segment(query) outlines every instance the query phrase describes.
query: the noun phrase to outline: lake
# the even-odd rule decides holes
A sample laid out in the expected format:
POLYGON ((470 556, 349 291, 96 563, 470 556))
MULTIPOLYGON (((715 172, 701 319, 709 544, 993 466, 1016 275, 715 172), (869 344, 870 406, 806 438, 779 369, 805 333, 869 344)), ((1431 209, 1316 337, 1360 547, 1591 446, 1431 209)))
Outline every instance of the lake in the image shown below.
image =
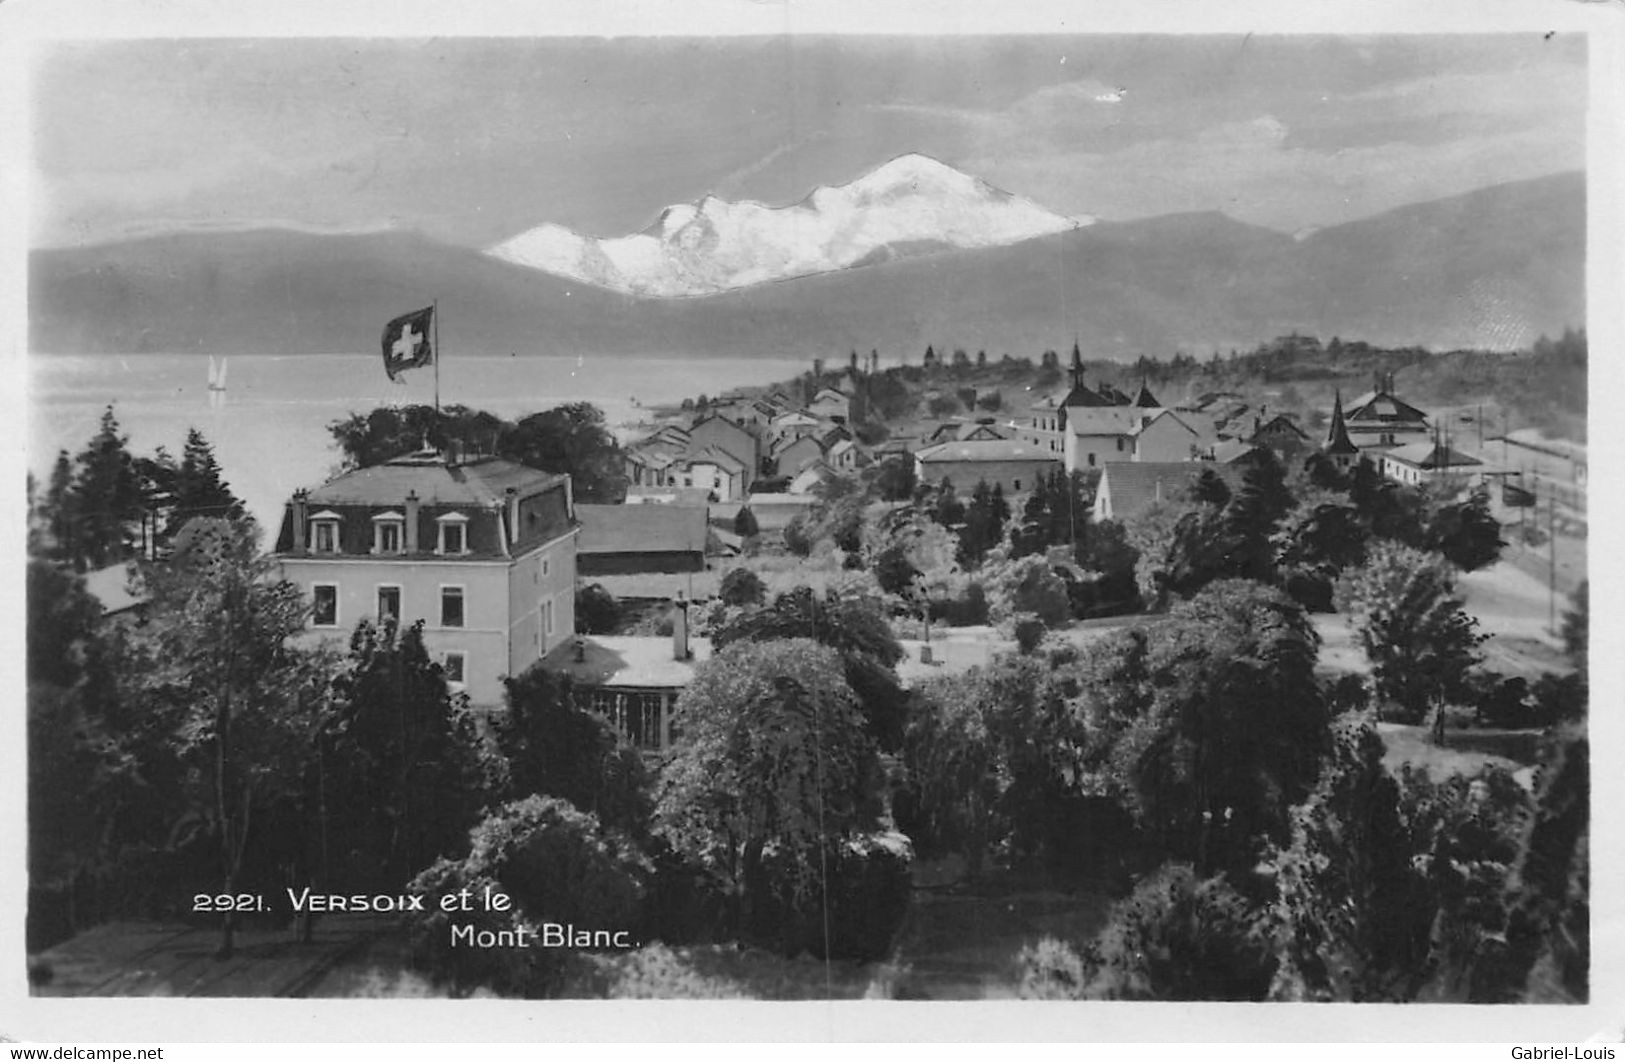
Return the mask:
MULTIPOLYGON (((44 484, 59 449, 79 453, 97 430, 103 409, 111 403, 134 453, 149 454, 161 445, 178 457, 188 427, 198 427, 212 444, 228 483, 266 529, 275 527, 287 499, 296 488, 319 485, 335 472, 341 458, 326 427, 333 421, 384 405, 432 404, 435 372, 427 368, 406 372, 394 384, 385 376, 379 354, 230 356, 223 402, 210 404, 208 355, 35 355, 28 357, 29 468, 44 484)), ((440 366, 441 404, 462 404, 511 418, 579 400, 597 405, 622 439, 636 434, 649 406, 792 378, 808 368, 804 361, 781 358, 724 359, 453 357, 440 366)))

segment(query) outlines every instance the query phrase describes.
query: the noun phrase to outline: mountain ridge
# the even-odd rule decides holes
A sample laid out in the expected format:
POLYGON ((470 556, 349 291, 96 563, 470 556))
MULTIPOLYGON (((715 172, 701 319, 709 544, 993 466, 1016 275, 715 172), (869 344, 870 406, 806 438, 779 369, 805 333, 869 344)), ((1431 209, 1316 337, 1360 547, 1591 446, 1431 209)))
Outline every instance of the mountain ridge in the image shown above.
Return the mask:
POLYGON ((1315 231, 1301 239, 1209 212, 1092 225, 1000 247, 894 256, 875 264, 693 298, 652 300, 590 287, 402 231, 329 236, 265 229, 244 233, 177 233, 80 248, 36 249, 30 256, 30 349, 69 353, 168 351, 293 353, 374 350, 382 321, 438 299, 447 351, 660 356, 833 356, 854 348, 916 358, 927 344, 1030 356, 1079 340, 1091 356, 1118 357, 1245 348, 1291 330, 1397 345, 1507 349, 1584 322, 1585 188, 1583 174, 1571 173, 1485 189, 1315 231))
POLYGON ((602 238, 584 235, 554 222, 545 222, 486 249, 494 257, 613 291, 652 297, 694 297, 849 268, 896 244, 931 240, 962 249, 1003 245, 1079 227, 1093 220, 1065 217, 923 154, 910 153, 899 156, 841 186, 818 186, 797 202, 778 207, 751 200, 730 201, 709 193, 693 203, 668 204, 642 232, 602 238))

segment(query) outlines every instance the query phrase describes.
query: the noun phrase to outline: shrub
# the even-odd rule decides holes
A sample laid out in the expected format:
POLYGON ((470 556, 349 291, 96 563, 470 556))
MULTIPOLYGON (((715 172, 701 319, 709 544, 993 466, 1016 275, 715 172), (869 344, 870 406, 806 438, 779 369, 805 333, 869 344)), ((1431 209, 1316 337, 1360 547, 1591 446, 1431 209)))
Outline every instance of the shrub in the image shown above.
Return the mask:
POLYGON ((1037 944, 1024 947, 1018 958, 1021 971, 1019 993, 1022 999, 1053 1000, 1074 1000, 1082 998, 1086 985, 1086 975, 1083 961, 1075 950, 1065 943, 1053 937, 1044 937, 1037 944))
POLYGON ((471 927, 474 931, 535 932, 542 922, 567 923, 580 927, 628 932, 634 941, 642 941, 643 927, 640 908, 653 864, 617 831, 603 831, 596 817, 556 798, 534 796, 502 806, 470 832, 470 852, 460 863, 441 859, 411 882, 410 892, 425 897, 425 911, 409 915, 415 964, 439 980, 450 980, 460 994, 480 985, 506 995, 541 999, 557 993, 565 979, 570 951, 536 946, 479 947, 453 942, 453 927, 471 927), (471 910, 441 911, 440 898, 467 889, 471 910), (501 893, 513 899, 510 911, 488 910, 485 897, 501 893))
POLYGON ((760 605, 765 601, 766 586, 755 572, 747 568, 740 567, 730 570, 722 579, 719 592, 721 600, 728 606, 739 606, 760 605))
POLYGON ((861 834, 825 845, 823 865, 809 895, 798 899, 789 888, 789 867, 779 867, 775 851, 765 853, 761 873, 774 882, 752 907, 747 935, 792 957, 804 951, 820 959, 871 961, 886 957, 906 915, 911 898, 913 849, 909 839, 899 832, 861 834))
POLYGON ((1396 705, 1398 721, 1418 723, 1436 701, 1462 699, 1466 691, 1466 676, 1479 659, 1477 648, 1482 641, 1475 620, 1465 612, 1455 590, 1453 570, 1441 557, 1385 540, 1372 545, 1366 565, 1345 574, 1336 587, 1336 603, 1358 633, 1372 666, 1378 695, 1396 705))
POLYGON ((1029 614, 1020 614, 1015 618, 1014 633, 1020 652, 1024 655, 1031 655, 1037 648, 1044 636, 1046 629, 1044 622, 1036 616, 1029 614))
POLYGON ((1113 907, 1092 951, 1086 999, 1190 1001, 1197 1000, 1257 1001, 1267 997, 1277 960, 1270 945, 1257 930, 1256 918, 1243 897, 1221 878, 1198 879, 1189 865, 1169 864, 1140 884, 1130 896, 1113 907))
POLYGON ((614 632, 620 621, 620 611, 617 599, 599 584, 594 583, 577 590, 575 603, 576 629, 578 633, 593 634, 609 634, 614 632))
POLYGON ((985 576, 991 617, 997 622, 1024 613, 1032 614, 1048 627, 1062 626, 1070 618, 1070 601, 1065 583, 1054 572, 1044 558, 1038 555, 1029 555, 1015 560, 992 563, 985 576))
POLYGON ((808 534, 804 516, 798 515, 791 520, 785 527, 783 531, 783 537, 786 548, 793 554, 803 557, 809 556, 812 550, 813 543, 808 534))
POLYGON ((694 969, 676 952, 661 944, 655 943, 607 963, 608 982, 603 993, 606 998, 621 999, 731 999, 748 998, 734 985, 721 979, 707 976, 694 969))

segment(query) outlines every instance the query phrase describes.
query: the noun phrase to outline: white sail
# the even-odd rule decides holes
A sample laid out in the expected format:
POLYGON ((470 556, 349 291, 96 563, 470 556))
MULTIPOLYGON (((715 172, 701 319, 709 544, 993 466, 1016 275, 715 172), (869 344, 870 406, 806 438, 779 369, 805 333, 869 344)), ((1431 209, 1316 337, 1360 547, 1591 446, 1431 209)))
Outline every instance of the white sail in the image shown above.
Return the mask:
POLYGON ((218 368, 215 359, 213 355, 209 355, 208 380, 208 387, 212 390, 216 388, 218 383, 218 368))
POLYGON ((218 388, 222 390, 226 389, 226 382, 227 372, 229 365, 229 358, 223 356, 221 360, 219 374, 217 382, 218 388))

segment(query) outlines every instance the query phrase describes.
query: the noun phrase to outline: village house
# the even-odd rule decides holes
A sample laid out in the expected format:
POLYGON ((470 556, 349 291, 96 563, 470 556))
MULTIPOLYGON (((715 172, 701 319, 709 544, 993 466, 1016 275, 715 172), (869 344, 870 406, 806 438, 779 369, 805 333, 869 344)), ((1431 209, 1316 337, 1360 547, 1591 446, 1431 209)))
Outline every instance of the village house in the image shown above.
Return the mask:
POLYGON ((745 496, 749 480, 745 464, 729 453, 714 447, 708 447, 697 452, 689 453, 673 462, 670 483, 677 486, 703 489, 718 501, 739 500, 745 496))
POLYGON ((1381 453, 1381 471, 1388 478, 1404 484, 1417 485, 1436 482, 1453 477, 1469 476, 1483 472, 1483 463, 1475 458, 1455 450, 1446 444, 1427 441, 1410 443, 1381 453))
POLYGON ((852 399, 850 395, 834 388, 825 387, 819 390, 812 401, 806 406, 806 411, 814 416, 834 420, 840 423, 844 423, 851 418, 852 399))
POLYGON ((1199 458, 1202 447, 1199 433, 1170 409, 1128 407, 1074 409, 1068 417, 1064 457, 1068 472, 1098 467, 1110 462, 1130 461, 1143 462, 1193 461, 1199 458))
POLYGON ((781 444, 798 438, 821 434, 828 426, 817 417, 803 410, 793 410, 774 418, 769 427, 769 436, 775 444, 781 444))
POLYGON ((1031 491, 1039 479, 1062 467, 1061 458, 1022 439, 950 442, 924 448, 915 454, 917 479, 921 482, 935 484, 947 479, 958 491, 970 491, 980 482, 1001 486, 1007 496, 1031 491))
POLYGON ((557 648, 543 663, 544 669, 569 676, 591 709, 604 716, 628 744, 644 752, 657 753, 670 747, 677 734, 673 712, 677 698, 692 680, 696 666, 711 658, 711 645, 707 639, 688 637, 687 603, 680 599, 671 610, 674 631, 671 637, 634 637, 580 636, 557 648))
POLYGON ((654 504, 688 506, 704 509, 709 503, 709 492, 700 488, 667 487, 657 486, 634 486, 627 489, 624 501, 626 505, 654 504))
POLYGON ((778 475, 794 477, 811 464, 824 458, 825 448, 816 436, 808 435, 788 438, 775 449, 773 456, 776 462, 778 475))
POLYGON ((761 440, 752 431, 722 416, 708 416, 697 419, 688 431, 688 455, 693 456, 712 449, 731 455, 742 468, 743 479, 740 496, 749 490, 759 471, 762 454, 761 440))
POLYGON ((1246 441, 1250 445, 1271 450, 1285 466, 1294 464, 1302 458, 1312 446, 1309 437, 1287 414, 1278 414, 1265 421, 1262 416, 1255 418, 1253 433, 1246 441))
POLYGON ((1000 427, 993 418, 982 418, 977 420, 957 419, 942 422, 926 436, 927 445, 950 441, 969 441, 988 438, 992 440, 1009 438, 1011 434, 1007 429, 1000 427))
POLYGON ((1353 445, 1363 451, 1396 447, 1427 439, 1432 432, 1427 413, 1394 395, 1394 374, 1390 372, 1376 376, 1373 390, 1355 399, 1345 407, 1345 421, 1348 435, 1353 445))
POLYGON ((1115 462, 1105 466, 1096 493, 1092 516, 1096 521, 1129 519, 1152 505, 1162 503, 1176 504, 1184 501, 1195 478, 1210 470, 1223 479, 1233 492, 1241 488, 1244 470, 1234 464, 1224 465, 1212 463, 1179 462, 1161 463, 1115 462))
POLYGON ((573 631, 577 528, 570 479, 497 458, 455 459, 427 450, 344 474, 314 489, 296 491, 285 510, 273 550, 284 577, 302 588, 311 604, 310 635, 343 645, 359 620, 423 622, 425 647, 456 689, 465 690, 475 705, 494 706, 503 702, 502 676, 518 674, 568 639, 573 631))
POLYGON ((577 548, 577 569, 582 576, 643 573, 668 573, 704 571, 708 511, 703 507, 664 504, 650 505, 595 505, 582 503, 575 507, 580 530, 577 548))

